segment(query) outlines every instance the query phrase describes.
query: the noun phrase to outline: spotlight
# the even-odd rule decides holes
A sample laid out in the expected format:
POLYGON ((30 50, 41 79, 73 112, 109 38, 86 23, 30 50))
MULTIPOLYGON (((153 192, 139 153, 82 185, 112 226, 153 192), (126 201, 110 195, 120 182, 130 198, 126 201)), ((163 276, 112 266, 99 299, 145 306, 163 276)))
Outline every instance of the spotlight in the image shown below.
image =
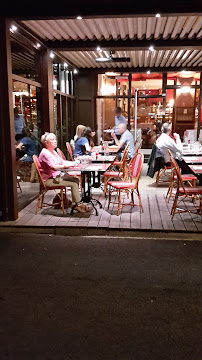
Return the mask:
POLYGON ((98 57, 94 60, 97 62, 107 62, 112 61, 110 57, 98 57))
POLYGON ((68 65, 65 61, 64 64, 64 68, 68 67, 68 65))
POLYGON ((42 47, 41 46, 41 44, 37 43, 36 46, 38 48, 42 47))
POLYGON ((78 72, 77 68, 76 70, 75 68, 73 71, 74 74, 77 74, 78 72))
POLYGON ((52 59, 56 56, 55 55, 51 50, 50 55, 50 56, 52 59))
POLYGON ((77 16, 77 20, 82 20, 83 18, 81 16, 77 16))
POLYGON ((158 12, 156 15, 157 19, 158 18, 161 16, 158 12))
POLYGON ((149 50, 153 52, 154 51, 154 47, 152 45, 151 47, 150 45, 149 50))
POLYGON ((148 69, 147 74, 150 74, 150 70, 149 71, 148 69))
POLYGON ((98 51, 101 51, 101 48, 99 46, 95 49, 98 51))
POLYGON ((11 32, 15 32, 17 29, 18 28, 14 25, 12 25, 10 29, 11 32))

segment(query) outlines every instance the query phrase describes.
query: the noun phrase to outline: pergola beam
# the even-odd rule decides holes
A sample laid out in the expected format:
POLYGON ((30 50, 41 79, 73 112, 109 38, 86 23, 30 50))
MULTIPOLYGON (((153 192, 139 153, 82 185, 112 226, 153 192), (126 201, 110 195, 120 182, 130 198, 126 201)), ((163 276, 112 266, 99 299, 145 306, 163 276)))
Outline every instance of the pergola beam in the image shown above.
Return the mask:
POLYGON ((98 45, 102 50, 121 50, 121 49, 134 51, 135 50, 148 50, 151 45, 153 46, 155 50, 174 50, 178 49, 183 50, 202 50, 201 42, 197 39, 177 39, 173 40, 169 39, 165 40, 164 39, 154 40, 153 39, 149 40, 144 39, 142 40, 137 39, 131 40, 130 39, 124 40, 121 39, 117 40, 112 39, 108 40, 103 39, 102 41, 96 40, 87 40, 85 41, 81 40, 75 41, 73 40, 69 41, 65 40, 61 41, 56 40, 54 41, 49 40, 44 43, 49 48, 56 51, 95 51, 98 45))
POLYGON ((8 17, 18 19, 43 19, 66 18, 74 18, 80 15, 87 18, 91 17, 132 16, 142 16, 149 15, 154 17, 156 13, 160 13, 163 17, 166 14, 180 14, 184 13, 189 15, 201 12, 200 1, 194 0, 190 1, 178 0, 171 0, 164 2, 159 0, 157 1, 150 2, 149 6, 143 1, 119 0, 104 0, 100 3, 93 0, 86 0, 85 3, 81 0, 75 0, 71 2, 67 1, 58 0, 55 6, 47 6, 38 0, 35 0, 34 5, 31 7, 27 6, 27 0, 21 0, 20 2, 14 1, 5 3, 1 10, 1 17, 8 17))
POLYGON ((147 73, 147 71, 150 71, 150 73, 160 73, 175 72, 179 72, 184 70, 188 71, 201 72, 201 67, 192 67, 194 66, 186 67, 162 67, 158 66, 160 67, 127 67, 123 68, 125 67, 118 68, 120 67, 112 68, 114 67, 98 68, 79 68, 79 73, 87 73, 91 72, 99 74, 107 72, 120 73, 147 73))

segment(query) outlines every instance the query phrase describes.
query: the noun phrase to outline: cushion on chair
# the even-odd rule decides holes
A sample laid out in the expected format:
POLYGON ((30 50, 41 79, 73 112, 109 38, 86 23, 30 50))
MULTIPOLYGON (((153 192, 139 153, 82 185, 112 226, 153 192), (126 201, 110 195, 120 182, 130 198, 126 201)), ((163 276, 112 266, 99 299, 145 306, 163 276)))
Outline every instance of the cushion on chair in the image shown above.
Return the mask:
MULTIPOLYGON (((185 187, 185 189, 186 193, 190 195, 192 194, 197 195, 197 194, 202 195, 202 186, 197 186, 199 187, 185 187)), ((180 193, 184 193, 184 189, 181 187, 180 186, 179 191, 180 193)))
POLYGON ((112 186, 117 189, 123 189, 132 188, 134 187, 134 183, 130 182, 116 181, 118 182, 114 181, 110 181, 109 180, 108 185, 112 186))
MULTIPOLYGON (((181 176, 184 181, 193 180, 197 180, 197 177, 191 174, 182 174, 181 176)), ((174 175, 174 180, 177 180, 177 175, 174 175)))
POLYGON ((119 161, 115 161, 110 165, 116 166, 114 165, 118 166, 123 164, 123 162, 119 161))
POLYGON ((47 190, 61 189, 65 189, 65 186, 60 186, 54 185, 56 186, 46 186, 47 190))
POLYGON ((81 172, 79 171, 73 171, 71 172, 72 171, 68 172, 68 175, 73 176, 81 176, 81 172))
POLYGON ((122 177, 123 176, 123 172, 113 171, 106 171, 103 175, 103 177, 113 177, 111 176, 116 177, 122 177))

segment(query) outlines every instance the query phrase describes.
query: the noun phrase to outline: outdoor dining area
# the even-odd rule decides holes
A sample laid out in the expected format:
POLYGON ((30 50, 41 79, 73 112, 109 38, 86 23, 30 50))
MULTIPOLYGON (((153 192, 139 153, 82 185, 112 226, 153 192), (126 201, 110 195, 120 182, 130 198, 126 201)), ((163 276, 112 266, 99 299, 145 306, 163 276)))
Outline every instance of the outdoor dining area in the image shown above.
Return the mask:
MULTIPOLYGON (((142 141, 135 142, 135 153, 132 158, 128 158, 129 144, 125 147, 120 160, 117 159, 118 146, 109 144, 106 140, 102 145, 93 147, 91 154, 74 157, 73 149, 68 141, 66 145, 68 157, 57 147, 57 154, 65 161, 72 161, 73 166, 60 170, 64 173, 77 178, 82 203, 88 204, 90 211, 82 213, 76 211, 71 204, 71 195, 70 188, 46 185, 41 175, 40 166, 38 157, 34 155, 33 159, 36 166, 39 178, 39 192, 37 198, 19 212, 19 219, 12 223, 17 226, 38 226, 67 228, 74 227, 117 229, 131 229, 182 231, 201 231, 202 227, 202 188, 201 184, 202 174, 202 147, 200 142, 183 143, 183 159, 193 172, 189 174, 182 174, 178 165, 173 157, 172 152, 169 151, 170 161, 170 166, 164 166, 157 172, 153 178, 147 176, 148 170, 148 163, 144 161, 143 149, 141 149, 142 141)), ((5 221, 5 225, 10 223, 5 221)))

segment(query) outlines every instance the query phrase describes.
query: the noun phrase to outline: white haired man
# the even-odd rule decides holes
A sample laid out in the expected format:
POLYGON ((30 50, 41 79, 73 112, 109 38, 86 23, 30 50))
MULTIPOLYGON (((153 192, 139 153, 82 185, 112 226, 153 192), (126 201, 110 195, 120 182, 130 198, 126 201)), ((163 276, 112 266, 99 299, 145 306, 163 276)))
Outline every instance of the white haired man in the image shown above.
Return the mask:
POLYGON ((175 133, 174 133, 172 138, 171 134, 172 128, 172 124, 166 123, 164 123, 161 128, 162 133, 158 138, 156 142, 157 147, 161 152, 164 158, 165 164, 169 164, 170 162, 170 157, 168 152, 168 148, 170 150, 172 154, 182 171, 182 174, 191 174, 196 175, 182 158, 183 145, 182 144, 179 134, 175 133))
POLYGON ((126 124, 122 123, 121 122, 118 126, 118 131, 121 136, 120 140, 119 140, 114 132, 112 132, 111 136, 112 136, 116 144, 117 145, 119 146, 117 156, 118 154, 118 159, 120 160, 122 156, 122 153, 127 144, 129 143, 128 152, 128 158, 130 158, 130 159, 134 156, 135 152, 135 148, 133 136, 127 128, 126 124))

